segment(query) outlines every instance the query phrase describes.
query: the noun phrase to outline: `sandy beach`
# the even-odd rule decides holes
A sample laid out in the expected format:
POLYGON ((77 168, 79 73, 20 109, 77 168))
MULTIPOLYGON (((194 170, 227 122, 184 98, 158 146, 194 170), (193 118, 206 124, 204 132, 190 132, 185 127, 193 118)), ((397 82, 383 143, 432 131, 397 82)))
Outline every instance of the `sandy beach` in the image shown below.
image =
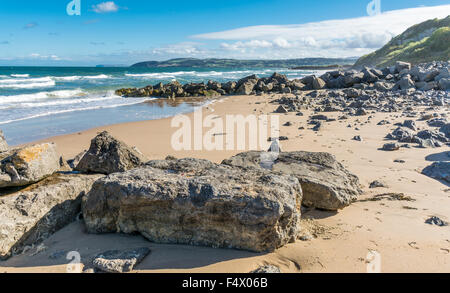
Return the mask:
MULTIPOLYGON (((54 234, 40 246, 0 263, 0 272, 52 272, 65 273, 68 261, 65 257, 54 259, 48 257, 58 252, 79 251, 82 257, 82 261, 106 249, 114 249, 147 246, 151 248, 151 254, 136 267, 136 272, 154 273, 171 272, 246 273, 262 265, 271 264, 278 266, 285 273, 348 272, 367 273, 367 258, 370 251, 376 251, 381 257, 381 272, 450 272, 450 228, 424 224, 429 216, 437 216, 446 221, 450 221, 450 186, 421 174, 423 169, 444 156, 450 149, 446 146, 439 148, 403 148, 392 153, 379 150, 386 142, 384 137, 395 128, 394 123, 406 120, 400 113, 373 113, 371 119, 364 115, 325 123, 323 129, 318 132, 312 131, 306 121, 313 111, 305 110, 303 116, 298 116, 294 113, 279 114, 280 126, 290 121, 293 126, 281 126, 281 135, 290 139, 281 143, 282 151, 297 151, 330 152, 351 172, 359 177, 364 193, 357 202, 338 212, 329 212, 311 209, 302 212, 303 224, 316 237, 309 241, 297 241, 269 254, 261 254, 228 249, 218 249, 177 245, 163 245, 150 243, 141 236, 111 235, 93 235, 85 233, 82 221, 73 223, 54 234), (376 198, 378 194, 402 193, 411 200, 398 200, 391 196, 376 198), (369 189, 369 184, 375 180, 383 181, 388 187, 369 189), (382 119, 389 120, 393 124, 377 125, 382 119), (364 141, 356 141, 351 138, 360 135, 364 141), (393 160, 404 160, 406 163, 397 163, 393 160)), ((175 151, 171 145, 171 137, 176 129, 171 127, 172 118, 113 125, 46 139, 38 142, 54 142, 65 159, 70 159, 89 147, 90 141, 97 133, 106 130, 115 137, 138 149, 150 159, 163 159, 169 155, 179 158, 189 157, 207 159, 217 163, 243 151, 175 151)), ((265 94, 258 96, 230 96, 219 99, 201 109, 204 116, 212 114, 222 118, 229 114, 258 115, 273 113, 277 105, 269 103, 279 96, 265 94)), ((326 113, 331 118, 338 118, 339 112, 326 113)), ((417 122, 419 128, 426 122, 417 122)))

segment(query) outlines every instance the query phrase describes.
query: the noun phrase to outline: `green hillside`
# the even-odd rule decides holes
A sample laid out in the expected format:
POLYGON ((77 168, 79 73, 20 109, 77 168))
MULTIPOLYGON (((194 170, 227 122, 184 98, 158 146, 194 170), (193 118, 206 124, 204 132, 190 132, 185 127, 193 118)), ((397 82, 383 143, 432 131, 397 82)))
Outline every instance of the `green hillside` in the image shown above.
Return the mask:
POLYGON ((340 65, 353 64, 356 58, 304 58, 298 59, 276 60, 247 60, 225 59, 217 59, 213 58, 209 59, 181 58, 164 61, 153 61, 141 62, 133 65, 130 67, 139 68, 150 68, 173 67, 200 68, 228 68, 232 67, 251 68, 290 68, 300 66, 328 66, 334 64, 340 65))
POLYGON ((394 65, 396 61, 402 61, 409 62, 414 64, 433 61, 448 61, 450 57, 450 15, 445 18, 429 20, 413 26, 400 35, 393 39, 382 48, 370 54, 363 56, 355 63, 354 67, 371 66, 381 67, 394 65))

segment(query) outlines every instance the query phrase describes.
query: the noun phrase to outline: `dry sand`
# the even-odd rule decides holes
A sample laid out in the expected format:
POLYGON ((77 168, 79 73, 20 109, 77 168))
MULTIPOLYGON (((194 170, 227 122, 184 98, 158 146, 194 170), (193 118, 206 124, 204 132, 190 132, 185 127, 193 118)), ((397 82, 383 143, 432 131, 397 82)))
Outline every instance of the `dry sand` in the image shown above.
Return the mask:
MULTIPOLYGON (((325 123, 324 129, 316 133, 305 123, 311 111, 304 111, 304 117, 297 116, 293 113, 279 114, 281 125, 289 121, 294 125, 287 127, 281 126, 281 134, 290 138, 282 143, 283 151, 320 151, 332 153, 353 173, 359 177, 365 192, 358 202, 336 213, 313 210, 303 212, 304 226, 309 228, 316 238, 310 241, 298 241, 269 254, 257 254, 243 251, 174 245, 160 245, 148 242, 140 236, 112 235, 87 235, 81 222, 73 223, 46 240, 43 245, 0 264, 0 272, 66 272, 65 253, 74 250, 79 251, 84 261, 100 252, 112 249, 149 246, 153 251, 137 268, 137 272, 222 272, 237 273, 248 272, 261 265, 272 264, 279 266, 283 272, 367 272, 366 258, 369 251, 376 251, 381 256, 381 272, 450 272, 450 227, 432 226, 424 223, 429 216, 437 216, 446 221, 450 221, 450 186, 420 174, 421 170, 444 155, 450 148, 427 149, 413 148, 390 152, 378 150, 385 142, 383 137, 394 128, 393 124, 376 126, 382 118, 395 123, 406 119, 398 113, 377 113, 368 121, 368 116, 352 117, 347 120, 325 123), (408 201, 383 199, 378 201, 367 200, 384 193, 403 193, 414 201, 408 201), (368 189, 369 183, 375 180, 382 180, 389 188, 368 189), (54 259, 48 257, 56 252, 64 256, 54 259), (362 142, 351 140, 357 134, 363 138, 362 142), (403 159, 405 163, 394 163, 395 159, 403 159), (298 130, 302 125, 306 130, 298 130)), ((171 127, 171 118, 109 126, 43 140, 57 143, 60 151, 67 158, 72 158, 81 151, 88 148, 90 140, 100 131, 105 130, 132 146, 136 146, 151 159, 162 159, 166 156, 204 158, 218 163, 241 151, 174 151, 171 146, 171 137, 176 129, 171 127)), ((278 105, 268 103, 275 97, 266 95, 262 96, 236 96, 224 98, 202 109, 204 115, 213 114, 222 117, 228 114, 267 114, 273 112, 278 105)), ((341 113, 327 113, 329 117, 337 118, 341 113)))

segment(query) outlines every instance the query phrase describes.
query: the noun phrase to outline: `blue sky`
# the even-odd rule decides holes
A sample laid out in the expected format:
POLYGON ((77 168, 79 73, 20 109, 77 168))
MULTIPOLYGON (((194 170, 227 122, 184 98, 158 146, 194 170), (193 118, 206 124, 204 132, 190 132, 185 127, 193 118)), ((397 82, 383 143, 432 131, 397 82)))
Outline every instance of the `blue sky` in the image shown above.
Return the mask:
POLYGON ((181 1, 177 0, 167 1, 118 0, 112 1, 81 0, 81 16, 68 16, 65 9, 70 0, 54 0, 12 1, 0 0, 0 65, 72 65, 127 64, 148 60, 163 60, 176 57, 186 57, 275 58, 279 59, 322 56, 337 57, 359 56, 379 48, 394 35, 398 34, 411 25, 430 18, 447 16, 450 12, 450 0, 400 0, 392 1, 380 0, 382 15, 368 16, 366 8, 371 0, 322 1, 312 0, 271 0, 181 1))

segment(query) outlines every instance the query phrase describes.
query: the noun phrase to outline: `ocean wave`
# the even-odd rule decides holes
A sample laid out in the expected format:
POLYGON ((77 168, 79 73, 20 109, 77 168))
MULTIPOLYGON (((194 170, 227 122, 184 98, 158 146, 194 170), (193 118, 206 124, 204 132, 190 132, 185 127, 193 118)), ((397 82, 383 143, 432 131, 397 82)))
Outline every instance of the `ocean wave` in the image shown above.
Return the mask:
POLYGON ((69 105, 73 105, 85 103, 89 103, 102 102, 110 100, 117 100, 122 99, 121 97, 117 96, 103 96, 101 97, 93 97, 87 98, 73 99, 55 100, 46 102, 28 103, 24 103, 20 104, 21 109, 22 108, 26 108, 45 107, 58 106, 69 105))
POLYGON ((19 103, 36 101, 45 99, 56 98, 68 98, 85 94, 80 88, 75 90, 67 90, 51 91, 47 91, 30 94, 15 95, 7 96, 0 96, 0 104, 19 103))
POLYGON ((26 83, 8 84, 0 84, 0 88, 22 89, 44 88, 54 87, 56 85, 55 81, 51 80, 53 81, 41 82, 26 83))
POLYGON ((11 74, 10 76, 12 77, 25 78, 30 77, 30 74, 11 74))
POLYGON ((23 79, 14 78, 4 79, 0 80, 0 84, 14 84, 33 83, 37 83, 53 81, 50 77, 43 77, 39 78, 35 78, 23 79))
POLYGON ((50 77, 53 79, 57 81, 73 81, 85 79, 107 79, 111 78, 111 76, 103 74, 99 74, 101 75, 89 76, 56 76, 50 77))
POLYGON ((142 103, 146 101, 152 100, 155 98, 147 98, 145 99, 133 99, 133 102, 108 105, 101 105, 81 108, 67 109, 54 111, 50 111, 43 113, 32 115, 25 117, 14 119, 4 121, 0 121, 0 125, 16 122, 21 121, 28 120, 36 118, 48 116, 60 114, 73 112, 93 110, 101 109, 114 108, 125 106, 129 106, 138 104, 142 103))

